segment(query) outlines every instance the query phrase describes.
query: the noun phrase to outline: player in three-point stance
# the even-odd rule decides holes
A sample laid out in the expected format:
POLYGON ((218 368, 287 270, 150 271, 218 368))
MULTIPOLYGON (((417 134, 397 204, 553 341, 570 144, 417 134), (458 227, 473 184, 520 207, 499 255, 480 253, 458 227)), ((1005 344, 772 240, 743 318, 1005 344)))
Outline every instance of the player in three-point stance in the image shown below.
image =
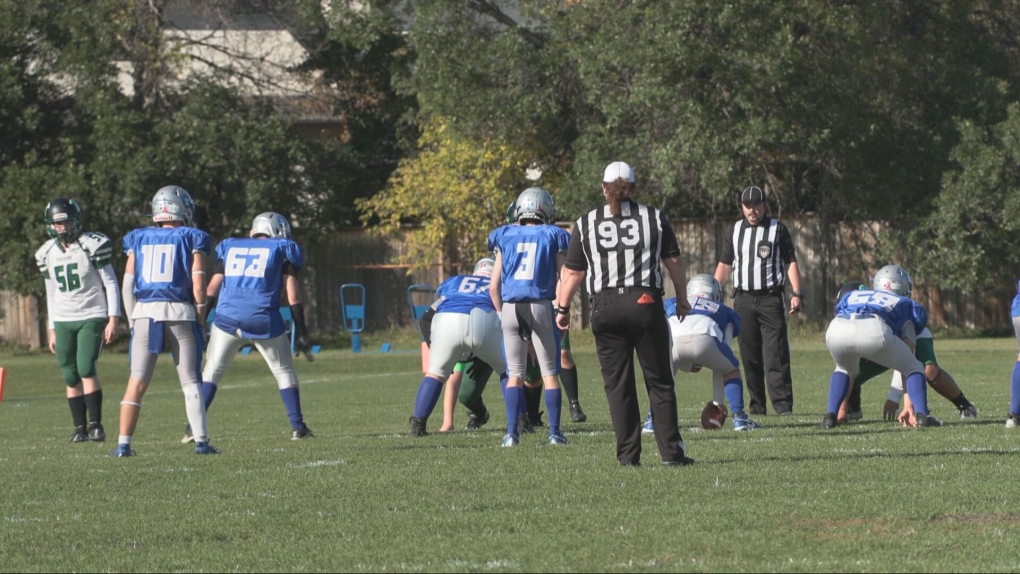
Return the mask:
POLYGON ((848 291, 837 301, 835 309, 836 317, 831 321, 826 333, 826 344, 836 363, 836 368, 831 378, 827 412, 820 425, 822 429, 833 429, 838 423, 837 414, 841 405, 849 393, 852 381, 863 358, 883 366, 897 370, 905 375, 907 395, 904 411, 899 418, 906 426, 931 427, 941 426, 942 422, 928 413, 927 386, 923 366, 914 355, 915 336, 927 326, 927 312, 921 305, 909 298, 911 283, 909 274, 899 265, 887 265, 876 273, 871 289, 848 291))
POLYGON ((123 246, 127 259, 122 291, 126 310, 132 326, 130 353, 130 375, 120 410, 120 434, 117 448, 112 454, 117 457, 134 456, 132 442, 142 405, 142 399, 150 383, 158 355, 165 349, 172 354, 184 396, 187 416, 194 433, 196 454, 218 454, 217 450, 208 443, 205 408, 201 398, 200 369, 206 301, 204 256, 209 253, 211 240, 208 234, 194 227, 194 203, 189 193, 179 186, 169 185, 158 190, 152 199, 152 219, 158 225, 133 230, 124 237, 123 246))
POLYGON ((436 406, 446 378, 450 376, 456 363, 474 357, 500 374, 501 381, 506 380, 506 364, 503 353, 503 332, 500 325, 500 318, 496 311, 489 293, 494 261, 488 257, 477 262, 471 275, 457 275, 446 280, 437 288, 438 301, 432 305, 435 312, 427 323, 423 323, 423 332, 429 345, 429 366, 417 392, 413 413, 409 420, 409 435, 416 437, 427 435, 427 420, 436 406))
MULTIPOLYGON (((304 422, 296 373, 290 343, 280 311, 282 293, 286 295, 295 329, 295 345, 300 352, 308 353, 305 320, 297 275, 304 262, 304 251, 292 239, 291 226, 286 218, 276 212, 265 212, 254 218, 248 238, 231 238, 223 240, 216 248, 216 263, 207 291, 210 298, 218 296, 206 354, 207 358, 202 375, 202 395, 206 410, 212 403, 222 377, 242 346, 250 341, 264 358, 275 378, 292 428, 292 441, 315 436, 304 422)), ((194 440, 192 432, 187 428, 182 443, 194 440)))
POLYGON ((50 352, 55 354, 62 373, 75 430, 70 442, 105 441, 105 431, 102 424, 102 391, 96 370, 96 364, 104 344, 109 344, 115 338, 120 309, 120 303, 116 276, 111 263, 113 245, 106 235, 92 231, 82 231, 82 210, 77 201, 70 198, 57 198, 48 203, 45 210, 46 231, 50 238, 35 252, 36 264, 44 277, 47 299, 48 344, 50 352))

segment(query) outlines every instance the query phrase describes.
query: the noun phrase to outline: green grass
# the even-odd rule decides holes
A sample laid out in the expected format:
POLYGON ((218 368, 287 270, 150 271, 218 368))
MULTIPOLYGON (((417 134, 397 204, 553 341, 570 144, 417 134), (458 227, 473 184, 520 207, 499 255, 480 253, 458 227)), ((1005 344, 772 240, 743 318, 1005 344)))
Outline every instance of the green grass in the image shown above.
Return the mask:
MULTIPOLYGON (((8 369, 7 392, 0 409, 0 571, 1020 571, 1020 512, 1016 505, 1020 432, 1003 428, 1016 343, 1012 338, 938 340, 938 355, 981 411, 978 422, 961 422, 949 402, 933 396, 932 411, 949 424, 941 429, 903 429, 880 420, 888 379, 872 381, 864 391, 865 422, 826 432, 819 431, 832 364, 819 336, 796 339, 793 351, 796 400, 794 417, 761 416, 762 430, 747 434, 693 429, 711 387, 708 373, 678 377, 681 422, 695 466, 681 469, 660 467, 653 440, 646 438, 643 468, 619 468, 590 334, 578 333, 573 341, 589 423, 564 425, 572 446, 547 448, 541 435, 524 435, 519 449, 499 449, 504 422, 501 399, 491 389, 485 396, 495 415, 484 430, 410 439, 405 433, 419 379, 419 355, 405 350, 382 355, 370 337, 362 354, 325 349, 313 363, 298 361, 306 418, 318 437, 294 443, 274 382, 258 354, 237 357, 210 412, 210 429, 221 456, 200 457, 178 442, 185 422, 183 400, 168 356, 161 357, 141 415, 133 459, 110 459, 127 371, 127 355, 112 351, 101 359, 109 443, 69 444, 70 418, 54 359, 48 355, 0 351, 0 364, 8 369)), ((457 412, 458 429, 467 421, 463 408, 457 412)), ((438 429, 439 411, 429 425, 438 429)))

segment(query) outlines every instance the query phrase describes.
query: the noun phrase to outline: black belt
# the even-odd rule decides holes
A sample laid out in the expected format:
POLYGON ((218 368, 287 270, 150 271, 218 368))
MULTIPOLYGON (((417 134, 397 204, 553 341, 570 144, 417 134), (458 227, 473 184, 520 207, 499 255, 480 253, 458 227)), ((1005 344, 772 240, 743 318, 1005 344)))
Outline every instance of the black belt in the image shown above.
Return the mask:
POLYGON ((662 294, 662 290, 657 288, 642 286, 626 286, 622 287, 605 287, 598 292, 598 294, 604 293, 609 294, 649 293, 655 293, 662 294))
POLYGON ((744 294, 754 296, 762 296, 775 295, 783 293, 785 286, 779 286, 771 289, 759 290, 750 290, 736 289, 735 292, 737 294, 744 294))

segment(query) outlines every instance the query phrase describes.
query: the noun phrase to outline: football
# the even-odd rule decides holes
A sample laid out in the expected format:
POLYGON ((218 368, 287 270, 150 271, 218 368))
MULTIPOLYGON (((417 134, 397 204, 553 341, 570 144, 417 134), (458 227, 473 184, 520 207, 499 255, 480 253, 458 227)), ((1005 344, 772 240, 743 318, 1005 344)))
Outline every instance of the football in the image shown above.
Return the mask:
POLYGON ((725 406, 713 401, 709 401, 702 410, 701 417, 701 427, 707 430, 717 430, 721 429, 727 418, 727 411, 725 406))

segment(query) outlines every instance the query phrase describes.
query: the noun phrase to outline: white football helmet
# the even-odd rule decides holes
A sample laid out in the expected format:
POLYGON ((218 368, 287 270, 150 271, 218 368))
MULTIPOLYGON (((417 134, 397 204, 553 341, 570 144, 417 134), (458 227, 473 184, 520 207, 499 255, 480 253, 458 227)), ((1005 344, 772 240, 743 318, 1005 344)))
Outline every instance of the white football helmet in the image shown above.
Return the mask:
POLYGON ((281 238, 292 239, 291 227, 288 220, 283 216, 275 212, 264 212, 255 217, 251 226, 250 237, 254 238, 257 235, 264 235, 271 238, 281 238))
POLYGON ((722 300, 722 288, 718 281, 711 274, 696 274, 688 282, 686 288, 686 293, 688 298, 697 297, 718 301, 722 300))
POLYGON ((491 277, 494 268, 495 262, 492 258, 487 257, 479 260, 476 264, 472 273, 472 275, 476 276, 491 277))
POLYGON ((520 194, 515 202, 516 208, 516 215, 517 221, 528 220, 538 220, 545 224, 552 223, 555 219, 555 208, 553 199, 550 193, 542 187, 529 187, 520 194))
POLYGON ((886 265, 877 272, 872 282, 872 288, 879 291, 889 292, 904 297, 910 297, 912 292, 912 284, 911 279, 907 271, 903 268, 897 265, 886 265))
POLYGON ((170 185, 160 188, 155 194, 151 203, 153 222, 180 221, 189 226, 194 226, 194 214, 195 204, 190 195, 184 188, 174 185, 170 185))

